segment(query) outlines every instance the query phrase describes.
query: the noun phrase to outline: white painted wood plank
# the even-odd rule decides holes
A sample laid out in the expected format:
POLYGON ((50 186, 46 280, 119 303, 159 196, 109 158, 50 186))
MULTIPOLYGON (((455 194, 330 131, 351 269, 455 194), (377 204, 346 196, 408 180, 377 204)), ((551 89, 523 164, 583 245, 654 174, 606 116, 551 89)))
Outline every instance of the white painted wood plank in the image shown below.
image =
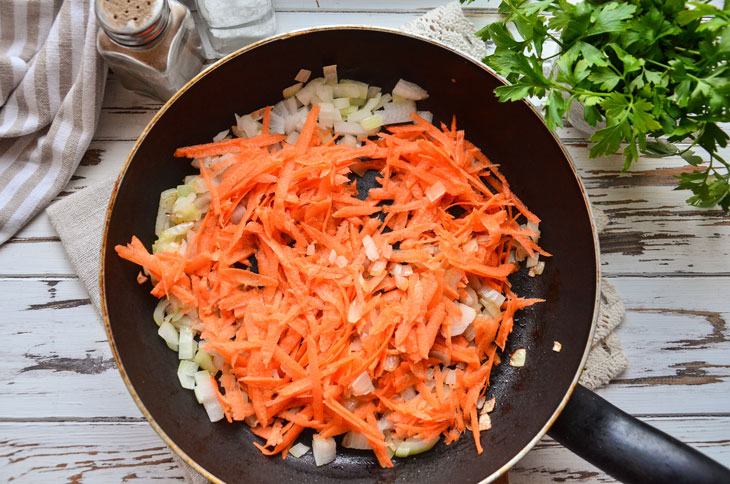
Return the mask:
MULTIPOLYGON (((1 326, 4 330, 4 357, 0 362, 0 418, 33 418, 40 416, 85 418, 108 417, 139 417, 140 413, 129 396, 114 366, 104 331, 82 285, 75 279, 13 279, 0 279, 0 306, 4 311, 1 326)), ((630 369, 614 383, 598 392, 628 413, 646 415, 670 414, 675 415, 730 413, 726 398, 730 392, 730 331, 725 322, 730 318, 730 306, 716 294, 730 294, 730 278, 693 277, 689 278, 611 278, 627 307, 627 317, 619 333, 630 362, 630 369)), ((156 330, 150 319, 150 332, 156 330)))
MULTIPOLYGON (((19 483, 36 483, 41 475, 45 482, 145 482, 153 480, 173 481, 182 479, 182 474, 172 460, 171 453, 147 422, 69 422, 63 423, 43 422, 7 423, 0 424, 0 478, 19 483)), ((536 484, 560 482, 602 483, 615 481, 546 437, 509 472, 512 484, 536 484)), ((726 418, 673 418, 647 419, 649 423, 677 437, 722 463, 730 466, 730 444, 726 438, 730 433, 730 419, 726 418)))
POLYGON ((4 336, 3 357, 0 361, 0 418, 77 417, 91 418, 102 417, 141 417, 141 414, 129 395, 115 366, 104 329, 81 283, 75 279, 0 279, 0 307, 4 310, 0 322, 4 336))
POLYGON ((9 276, 22 276, 48 274, 46 275, 75 275, 62 245, 57 241, 40 239, 29 242, 16 242, 12 240, 0 246, 0 277, 9 276))

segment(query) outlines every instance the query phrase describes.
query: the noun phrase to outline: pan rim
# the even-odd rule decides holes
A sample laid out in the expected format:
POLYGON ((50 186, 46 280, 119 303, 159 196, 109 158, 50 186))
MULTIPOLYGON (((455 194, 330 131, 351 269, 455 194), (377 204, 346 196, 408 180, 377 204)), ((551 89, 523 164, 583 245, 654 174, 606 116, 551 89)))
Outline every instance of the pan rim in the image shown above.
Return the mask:
MULTIPOLYGON (((119 355, 112 331, 108 312, 105 285, 105 258, 109 225, 119 188, 137 151, 157 122, 177 99, 201 79, 220 66, 249 51, 265 44, 311 33, 334 30, 362 30, 394 34, 426 42, 449 51, 469 61, 490 74, 506 85, 506 80, 490 68, 471 57, 448 46, 424 37, 392 28, 352 24, 336 25, 304 28, 269 37, 246 46, 218 60, 200 72, 189 81, 162 106, 142 131, 129 154, 115 182, 107 208, 100 254, 99 286, 102 318, 107 336, 117 368, 134 402, 159 436, 182 460, 214 484, 226 484, 226 482, 211 473, 180 448, 167 434, 149 412, 136 391, 126 371, 119 355)), ((568 162, 571 171, 578 184, 588 217, 593 240, 596 284, 591 326, 579 366, 565 394, 549 419, 530 441, 506 463, 487 477, 477 482, 484 484, 494 481, 504 474, 529 452, 546 433, 562 412, 578 383, 587 361, 596 327, 600 302, 600 250, 594 214, 584 186, 577 172, 572 158, 556 134, 548 128, 543 117, 531 103, 522 100, 533 112, 553 138, 568 162)))

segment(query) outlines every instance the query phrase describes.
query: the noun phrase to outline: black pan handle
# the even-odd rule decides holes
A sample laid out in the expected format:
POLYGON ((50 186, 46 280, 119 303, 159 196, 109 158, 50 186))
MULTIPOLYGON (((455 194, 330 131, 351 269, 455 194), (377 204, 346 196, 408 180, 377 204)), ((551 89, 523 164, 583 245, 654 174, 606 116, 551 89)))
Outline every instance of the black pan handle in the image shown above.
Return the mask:
POLYGON ((576 454, 615 478, 627 484, 671 483, 716 484, 730 484, 730 470, 689 446, 629 415, 583 386, 578 385, 563 411, 548 432, 551 437, 576 454))

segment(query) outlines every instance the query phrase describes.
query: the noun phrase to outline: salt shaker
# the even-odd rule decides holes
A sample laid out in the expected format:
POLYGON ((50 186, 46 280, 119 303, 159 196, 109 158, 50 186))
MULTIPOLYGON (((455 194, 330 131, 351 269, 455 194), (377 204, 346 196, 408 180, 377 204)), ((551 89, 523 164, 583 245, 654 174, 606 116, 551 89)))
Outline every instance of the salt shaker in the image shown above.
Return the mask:
POLYGON ((101 28, 97 36, 97 50, 120 79, 124 87, 132 91, 150 96, 164 102, 201 70, 204 58, 201 42, 191 14, 187 7, 175 0, 95 0, 95 12, 101 28))
POLYGON ((248 44, 273 34, 276 29, 276 20, 271 0, 196 0, 198 12, 205 25, 211 45, 217 56, 224 56, 248 44))

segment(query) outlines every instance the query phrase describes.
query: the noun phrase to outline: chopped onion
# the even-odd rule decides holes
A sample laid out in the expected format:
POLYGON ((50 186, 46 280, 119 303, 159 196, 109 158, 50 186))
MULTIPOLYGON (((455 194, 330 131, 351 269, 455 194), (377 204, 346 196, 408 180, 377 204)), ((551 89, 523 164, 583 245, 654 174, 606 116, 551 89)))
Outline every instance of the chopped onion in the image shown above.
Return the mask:
POLYGON ((170 304, 169 300, 163 297, 158 303, 153 313, 153 318, 157 325, 160 326, 164 320, 165 311, 170 304))
POLYGON ((312 98, 316 92, 317 88, 325 83, 325 78, 315 78, 303 87, 295 96, 302 104, 306 106, 310 104, 312 100, 312 98))
POLYGON ((401 291, 407 291, 409 286, 409 280, 407 277, 400 275, 395 275, 394 277, 396 285, 401 291))
POLYGON ((392 91, 394 96, 399 96, 402 98, 410 100, 422 100, 429 97, 428 92, 416 84, 402 79, 400 79, 392 91))
POLYGON ((480 431, 485 431, 490 429, 492 425, 491 424, 491 419, 488 413, 483 413, 479 416, 478 421, 478 427, 480 431))
POLYGON ((368 442, 367 438, 364 434, 351 431, 345 434, 342 441, 342 447, 360 450, 368 450, 373 448, 368 442))
POLYGON ((306 255, 308 256, 312 256, 316 254, 315 253, 316 248, 314 244, 315 243, 310 243, 307 247, 306 251, 306 255))
POLYGON ((348 115, 347 120, 349 122, 360 122, 367 118, 373 117, 372 112, 361 109, 348 115))
POLYGON ((533 270, 536 275, 541 275, 544 271, 545 266, 545 262, 543 261, 539 261, 536 265, 533 270))
POLYGON ((359 321, 362 317, 362 309, 356 301, 352 301, 348 309, 348 314, 347 318, 349 323, 355 323, 359 321))
POLYGON ((191 389, 191 390, 195 388, 195 379, 194 375, 198 370, 198 364, 193 361, 187 360, 181 360, 178 367, 177 374, 178 378, 182 387, 186 389, 191 389))
MULTIPOLYGON (((193 360, 195 353, 195 344, 193 330, 190 326, 180 327, 178 341, 178 358, 181 360, 193 360)), ((196 365, 196 371, 197 369, 197 362, 196 365)))
POLYGON ((213 373, 217 372, 217 369, 214 364, 210 354, 203 350, 199 349, 194 357, 194 361, 202 368, 213 373))
POLYGON ((344 109, 350 106, 350 102, 348 98, 334 98, 332 102, 333 105, 335 109, 340 110, 344 109))
POLYGON ((476 316, 476 312, 473 308, 462 303, 457 303, 462 314, 461 319, 452 323, 451 330, 451 336, 457 336, 463 334, 468 326, 473 322, 476 316))
POLYGON ((474 289, 468 286, 464 290, 465 294, 460 297, 460 302, 469 306, 473 308, 478 305, 479 301, 478 302, 478 297, 474 289))
POLYGON ((316 88, 315 93, 316 98, 321 102, 332 103, 335 96, 333 87, 329 85, 321 85, 316 88))
POLYGON ((299 82, 286 88, 282 90, 283 97, 285 98, 289 98, 296 95, 303 87, 303 83, 299 82))
POLYGON ((526 268, 531 268, 536 266, 539 260, 539 254, 536 253, 532 256, 527 257, 526 262, 525 264, 526 268))
POLYGON ((399 357, 396 355, 390 355, 385 358, 385 360, 383 364, 383 369, 386 371, 392 371, 396 369, 399 365, 400 364, 399 357))
POLYGON ((374 276, 378 276, 382 275, 386 267, 386 263, 387 262, 378 260, 371 265, 369 271, 370 275, 374 276))
POLYGON ((371 379, 367 372, 368 371, 364 371, 352 382, 351 386, 352 394, 355 396, 359 396, 364 395, 370 393, 375 390, 371 379))
POLYGON ((501 312, 500 308, 495 305, 491 302, 481 297, 479 301, 483 307, 485 312, 494 318, 498 317, 501 312))
POLYGON ((216 391, 213 383, 211 379, 211 374, 207 371, 203 370, 195 373, 194 375, 195 387, 194 391, 198 402, 202 404, 206 402, 217 401, 216 391))
POLYGON ((407 402, 411 400, 417 396, 417 394, 413 386, 410 386, 401 391, 401 396, 405 402, 407 402))
POLYGON ((321 438, 318 434, 314 434, 312 440, 312 447, 314 459, 317 466, 321 466, 329 463, 335 460, 336 454, 336 443, 334 438, 321 438))
POLYGON ((289 454, 296 458, 299 458, 305 454, 309 451, 310 447, 302 443, 298 443, 294 445, 289 449, 289 454))
POLYGON ((481 413, 488 413, 493 411, 495 407, 496 401, 497 400, 493 397, 490 399, 485 401, 484 404, 481 409, 481 413))
POLYGON ((463 334, 463 335, 467 340, 468 341, 474 341, 476 334, 476 330, 473 324, 471 324, 467 326, 467 327, 463 334))
POLYGON ((337 65, 323 66, 323 74, 326 82, 332 84, 337 84, 338 80, 337 69, 337 65))
POLYGON ((381 432, 392 429, 394 426, 393 422, 384 416, 380 419, 378 421, 378 427, 381 432))
POLYGON ((159 328, 158 333, 159 336, 164 339, 167 345, 170 349, 174 351, 178 351, 178 347, 179 337, 177 329, 168 321, 163 321, 159 328))
POLYGON ((288 134, 287 138, 284 141, 289 144, 293 146, 297 144, 296 143, 299 137, 300 133, 297 131, 292 131, 292 132, 288 134))
POLYGON ((166 226, 169 221, 169 214, 172 210, 172 208, 177 198, 177 189, 170 189, 162 192, 160 196, 160 200, 157 217, 155 225, 155 235, 160 236, 162 232, 166 229, 166 226))
POLYGON ((479 297, 491 303, 498 308, 500 308, 506 299, 504 295, 488 286, 484 286, 478 291, 479 297))
POLYGON ((536 235, 529 237, 534 241, 532 242, 537 242, 539 238, 540 234, 539 225, 540 224, 529 221, 526 224, 526 228, 531 231, 535 232, 536 235))
POLYGON ((433 115, 432 112, 428 111, 417 111, 416 114, 427 122, 432 123, 433 119, 433 115))
POLYGON ((526 359, 526 349, 521 348, 514 351, 511 355, 509 365, 515 367, 523 367, 525 363, 526 359))
POLYGON ((363 246, 365 250, 366 255, 370 261, 376 261, 380 256, 379 252, 375 243, 370 235, 365 235, 362 240, 363 246))
POLYGON ((216 142, 223 140, 229 134, 230 130, 226 129, 226 130, 220 132, 213 137, 213 141, 216 142))
POLYGON ((562 348, 562 344, 560 342, 556 341, 554 341, 554 344, 552 350, 555 352, 560 352, 562 348))
POLYGON ((335 262, 337 266, 341 268, 345 268, 348 264, 348 261, 346 257, 344 256, 338 256, 335 262))
POLYGON ((220 404, 217 399, 212 401, 205 401, 203 404, 210 421, 212 422, 216 422, 224 418, 224 412, 220 404))
POLYGON ((447 366, 451 364, 451 358, 449 354, 439 350, 431 350, 429 354, 429 358, 433 358, 438 360, 442 362, 443 364, 447 366))
POLYGON ((300 69, 296 76, 295 76, 294 80, 301 83, 306 83, 309 79, 311 75, 311 71, 306 69, 300 69))
POLYGON ((444 381, 445 384, 452 386, 456 384, 456 374, 455 370, 451 369, 449 369, 446 374, 444 381))
POLYGON ((438 436, 431 439, 426 440, 415 438, 409 438, 399 443, 395 451, 395 455, 402 458, 422 453, 431 449, 438 441, 440 437, 438 436))
POLYGON ((344 134, 349 134, 355 136, 366 136, 367 134, 366 130, 359 123, 353 122, 334 121, 334 129, 337 133, 344 134))

